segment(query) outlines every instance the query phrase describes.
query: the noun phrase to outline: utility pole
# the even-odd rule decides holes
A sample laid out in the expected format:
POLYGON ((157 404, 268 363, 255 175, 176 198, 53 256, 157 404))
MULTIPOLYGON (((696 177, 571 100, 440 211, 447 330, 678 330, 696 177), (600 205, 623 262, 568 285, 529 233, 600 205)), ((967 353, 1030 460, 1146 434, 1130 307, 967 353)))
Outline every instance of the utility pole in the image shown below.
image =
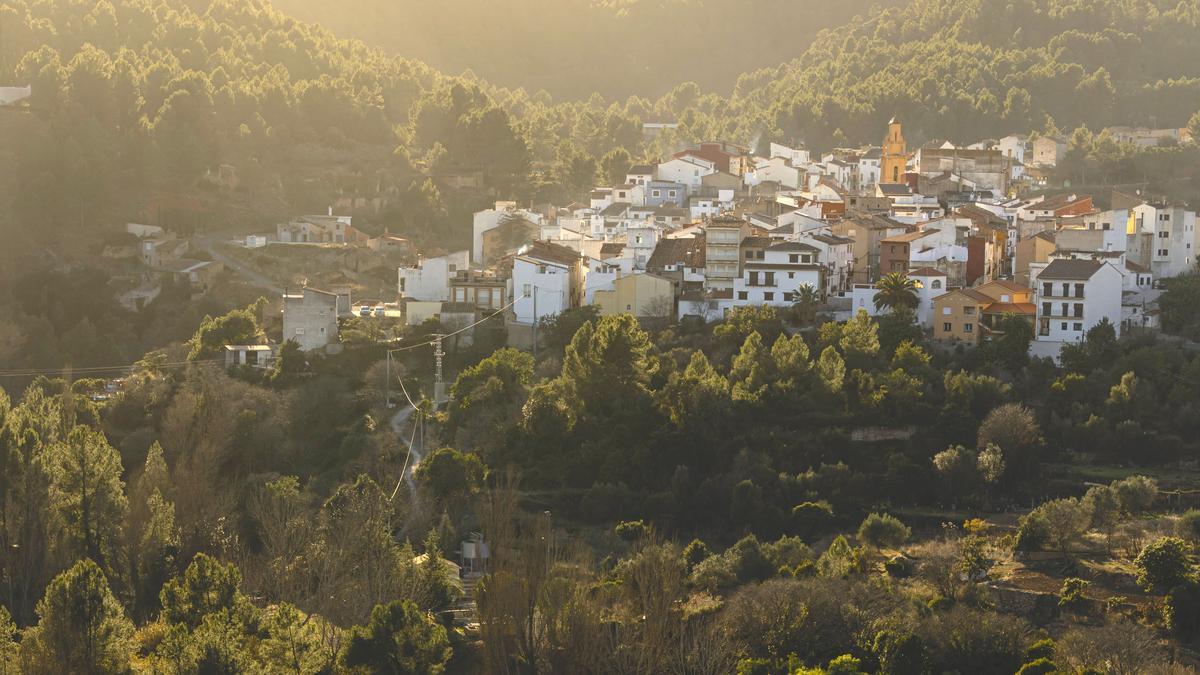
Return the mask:
POLYGON ((532 333, 533 337, 532 344, 532 351, 535 362, 536 362, 538 349, 538 327, 537 304, 538 288, 534 285, 532 288, 533 312, 533 322, 532 333))
POLYGON ((435 371, 434 394, 434 406, 436 410, 442 404, 445 399, 445 384, 443 380, 443 360, 444 354, 442 341, 444 336, 440 334, 435 336, 435 371))

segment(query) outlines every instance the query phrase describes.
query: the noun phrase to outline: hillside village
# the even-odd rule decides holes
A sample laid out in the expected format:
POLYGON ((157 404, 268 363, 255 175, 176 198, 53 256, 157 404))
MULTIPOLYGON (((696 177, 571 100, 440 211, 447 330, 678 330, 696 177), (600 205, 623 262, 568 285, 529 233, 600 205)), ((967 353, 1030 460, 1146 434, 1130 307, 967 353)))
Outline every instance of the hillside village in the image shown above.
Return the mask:
MULTIPOLYGON (((801 303, 831 319, 845 320, 861 310, 874 317, 892 310, 887 302, 875 302, 881 280, 901 278, 917 298, 914 319, 934 341, 948 345, 977 345, 1002 335, 1005 317, 1017 316, 1034 326, 1033 355, 1056 357, 1063 344, 1080 342, 1095 325, 1108 321, 1119 334, 1160 328, 1157 303, 1162 281, 1195 269, 1196 211, 1154 196, 1153 185, 1086 195, 1051 180, 1068 147, 1065 138, 1012 136, 963 147, 936 141, 908 148, 901 121, 892 119, 879 146, 837 150, 815 158, 808 150, 771 143, 766 157, 729 142, 699 142, 657 162, 629 165, 622 184, 597 186, 581 201, 560 207, 501 201, 473 215, 471 249, 425 257, 406 238, 386 233, 372 237, 355 228, 351 217, 328 214, 293 218, 270 232, 237 242, 248 249, 309 245, 375 253, 355 262, 387 275, 387 260, 397 260, 395 294, 367 300, 354 297, 348 279, 309 295, 342 317, 385 318, 413 327, 432 319, 453 330, 490 319, 504 322, 509 345, 531 348, 536 325, 566 311, 593 304, 601 316, 629 313, 645 322, 719 321, 739 306, 790 308, 801 303)), ((296 339, 309 351, 337 343, 336 323, 320 326, 286 320, 287 308, 300 306, 287 295, 283 340, 296 339)), ((1124 143, 1150 147, 1165 137, 1174 142, 1192 142, 1185 130, 1116 129, 1124 143)), ((209 264, 178 258, 163 267, 202 284, 209 264)), ((142 245, 147 257, 171 241, 146 235, 142 245)), ((306 278, 319 279, 324 270, 308 268, 306 278)))

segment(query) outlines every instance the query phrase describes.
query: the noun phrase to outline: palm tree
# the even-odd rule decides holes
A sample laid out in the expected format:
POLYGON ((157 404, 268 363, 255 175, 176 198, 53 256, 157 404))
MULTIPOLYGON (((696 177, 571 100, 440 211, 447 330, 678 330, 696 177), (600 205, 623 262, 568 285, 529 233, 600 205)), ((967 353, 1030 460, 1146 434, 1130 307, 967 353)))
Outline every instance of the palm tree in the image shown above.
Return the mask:
POLYGON ((812 284, 803 284, 797 288, 793 295, 794 300, 793 304, 793 308, 796 319, 802 323, 808 324, 815 319, 816 310, 820 303, 820 293, 812 284))
POLYGON ((873 298, 876 309, 904 307, 911 309, 916 309, 919 303, 916 290, 918 286, 916 281, 901 273, 895 272, 886 275, 879 280, 876 285, 877 291, 873 298))

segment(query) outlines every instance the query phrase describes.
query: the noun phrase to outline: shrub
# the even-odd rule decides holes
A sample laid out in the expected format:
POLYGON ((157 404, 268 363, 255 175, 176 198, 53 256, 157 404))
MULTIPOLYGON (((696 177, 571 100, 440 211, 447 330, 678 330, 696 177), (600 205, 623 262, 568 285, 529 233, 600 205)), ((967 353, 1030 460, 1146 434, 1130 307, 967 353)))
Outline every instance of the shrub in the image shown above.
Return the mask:
POLYGON ((1190 509, 1182 515, 1176 524, 1176 534, 1181 538, 1194 542, 1200 542, 1200 510, 1194 509, 1190 509))
POLYGON ((712 552, 706 543, 698 539, 693 539, 683 550, 682 554, 689 570, 693 569, 699 564, 713 555, 712 552))
POLYGON ((1059 594, 1059 606, 1073 611, 1077 611, 1082 608, 1086 600, 1082 592, 1090 585, 1088 581, 1078 578, 1070 577, 1065 579, 1059 594))
POLYGON ((897 675, 920 675, 928 671, 928 657, 926 644, 919 636, 908 632, 901 633, 885 630, 876 634, 873 644, 872 650, 879 662, 881 672, 897 675))
POLYGON ((854 657, 848 654, 844 654, 835 658, 831 661, 825 671, 828 675, 859 675, 863 673, 860 659, 854 657))
POLYGON ((894 578, 906 578, 911 577, 915 569, 914 561, 909 557, 902 555, 897 555, 888 559, 884 564, 885 572, 890 576, 894 578))
POLYGON ((1173 588, 1166 596, 1164 606, 1164 619, 1167 627, 1177 636, 1184 640, 1193 639, 1200 634, 1200 584, 1194 581, 1173 588))
POLYGON ((1048 538, 1048 525, 1042 514, 1037 511, 1033 511, 1020 518, 1014 549, 1018 551, 1028 552, 1041 550, 1048 538))
POLYGON ((885 513, 884 514, 872 513, 865 518, 860 525, 857 536, 860 542, 876 548, 899 546, 909 538, 911 530, 895 517, 885 513))
POLYGON ((1112 489, 1116 492, 1118 501, 1124 513, 1135 515, 1143 513, 1152 507, 1158 492, 1157 483, 1154 479, 1143 476, 1131 476, 1112 483, 1112 489))
POLYGON ((1162 537, 1145 546, 1134 561, 1138 572, 1137 582, 1146 590, 1167 590, 1188 582, 1191 565, 1189 560, 1187 543, 1175 537, 1162 537))
POLYGON ((614 531, 617 536, 624 541, 629 542, 633 542, 644 537, 648 532, 648 528, 642 520, 624 521, 615 526, 614 531))
POLYGON ((792 522, 795 533, 805 539, 810 540, 824 532, 830 525, 835 517, 830 503, 823 501, 817 502, 805 502, 793 507, 791 515, 792 522))
POLYGON ((1042 638, 1031 645, 1026 651, 1026 658, 1031 662, 1041 659, 1049 659, 1053 657, 1055 649, 1055 642, 1050 638, 1042 638))
POLYGON ((1047 658, 1043 657, 1023 665, 1017 673, 1017 675, 1052 675, 1058 672, 1056 664, 1047 658))

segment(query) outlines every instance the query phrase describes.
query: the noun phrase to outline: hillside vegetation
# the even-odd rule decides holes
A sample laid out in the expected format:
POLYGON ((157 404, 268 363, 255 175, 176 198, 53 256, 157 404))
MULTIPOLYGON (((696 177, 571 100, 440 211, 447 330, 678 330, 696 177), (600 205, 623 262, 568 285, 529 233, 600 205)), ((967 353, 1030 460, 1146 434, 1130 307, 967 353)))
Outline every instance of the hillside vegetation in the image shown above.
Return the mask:
POLYGON ((682 81, 693 81, 706 89, 728 91, 742 72, 785 62, 806 48, 820 30, 841 25, 877 4, 896 5, 899 1, 852 0, 835 3, 818 0, 454 0, 432 3, 415 0, 349 0, 333 3, 310 0, 276 0, 278 9, 403 56, 420 59, 446 72, 458 73, 468 69, 497 84, 536 92, 543 89, 555 97, 585 99, 595 91, 605 97, 660 96, 682 81))

